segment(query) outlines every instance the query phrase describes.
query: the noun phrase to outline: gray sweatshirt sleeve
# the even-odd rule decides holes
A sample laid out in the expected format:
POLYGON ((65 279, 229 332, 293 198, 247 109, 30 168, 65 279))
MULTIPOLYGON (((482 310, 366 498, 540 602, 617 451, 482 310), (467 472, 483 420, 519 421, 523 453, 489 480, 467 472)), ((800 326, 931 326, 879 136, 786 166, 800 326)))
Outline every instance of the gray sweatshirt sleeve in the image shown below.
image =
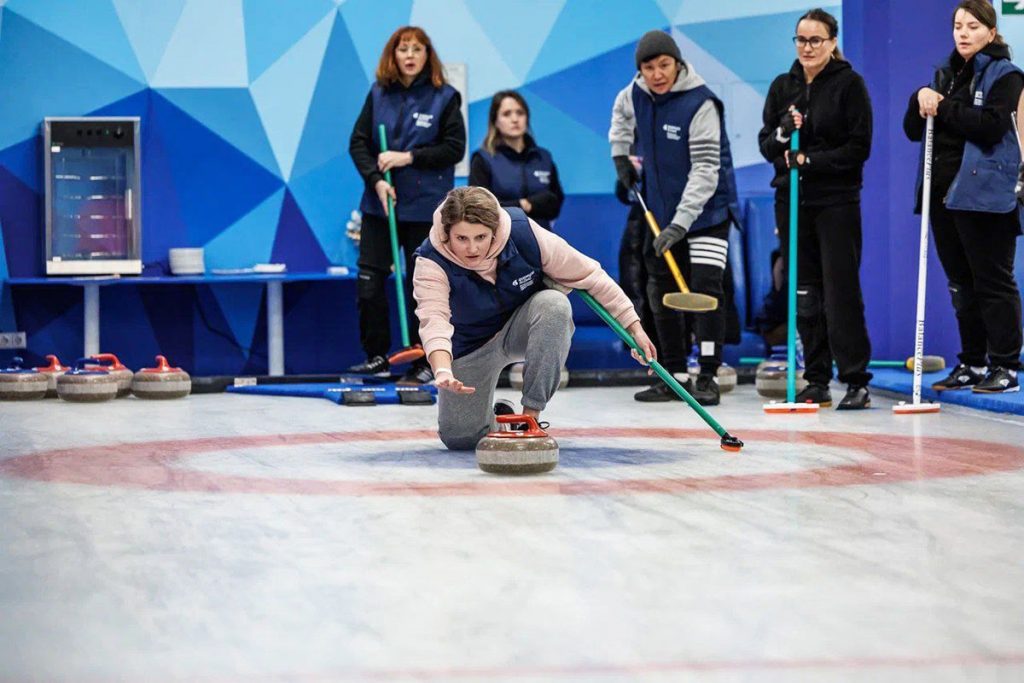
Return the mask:
POLYGON ((681 198, 671 222, 688 230, 703 211, 705 205, 716 192, 721 164, 720 154, 721 130, 719 113, 713 101, 708 100, 698 110, 691 122, 688 142, 691 166, 681 198))
POLYGON ((632 82, 617 94, 612 111, 611 124, 608 136, 611 147, 611 157, 628 155, 635 136, 635 118, 632 97, 632 82))

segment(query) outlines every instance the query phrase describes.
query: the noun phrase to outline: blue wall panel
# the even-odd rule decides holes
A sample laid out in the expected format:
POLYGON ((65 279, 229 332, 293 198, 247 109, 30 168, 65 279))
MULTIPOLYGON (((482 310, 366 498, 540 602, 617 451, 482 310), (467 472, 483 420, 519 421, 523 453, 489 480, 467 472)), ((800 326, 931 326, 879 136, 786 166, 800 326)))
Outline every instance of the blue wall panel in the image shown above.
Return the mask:
MULTIPOLYGON (((143 248, 149 273, 165 271, 168 248, 208 245, 212 261, 230 265, 230 257, 280 259, 293 271, 320 270, 331 264, 354 265, 357 248, 345 235, 345 224, 363 189, 346 152, 349 131, 363 101, 384 40, 401 22, 421 21, 445 60, 468 64, 470 146, 481 142, 490 95, 498 87, 520 88, 534 107, 532 126, 539 142, 553 150, 569 197, 556 230, 615 274, 625 210, 611 195, 614 178, 605 139, 611 100, 631 77, 634 42, 647 28, 668 28, 727 103, 727 119, 739 159, 738 182, 744 198, 769 194, 770 169, 758 159, 754 139, 766 84, 792 62, 791 25, 802 6, 788 0, 770 3, 739 2, 687 9, 684 2, 579 3, 526 0, 515 4, 533 31, 519 37, 503 20, 509 8, 499 3, 403 2, 296 0, 285 17, 275 2, 247 0, 209 15, 222 17, 226 33, 214 47, 197 5, 170 1, 79 0, 71 22, 58 0, 16 0, 0 7, 0 80, 14 96, 0 112, 0 227, 7 273, 13 278, 42 274, 39 122, 45 115, 135 115, 143 117, 143 248)), ((848 1, 825 4, 842 15, 843 49, 867 81, 875 109, 875 138, 863 196, 865 246, 862 272, 870 331, 877 357, 902 357, 911 351, 916 274, 917 220, 911 213, 916 148, 904 139, 899 123, 908 97, 950 48, 948 11, 953 0, 848 1)), ((138 366, 159 349, 199 374, 266 371, 265 314, 262 295, 191 287, 116 288, 103 291, 103 343, 138 366)), ((334 371, 359 357, 351 282, 286 287, 286 368, 291 372, 334 371)), ((3 303, 30 337, 30 358, 56 350, 70 359, 80 349, 81 301, 77 288, 15 288, 3 303)), ((928 351, 951 355, 958 342, 941 271, 933 254, 929 284, 928 351)), ((760 304, 768 243, 742 254, 747 263, 749 318, 760 304)))

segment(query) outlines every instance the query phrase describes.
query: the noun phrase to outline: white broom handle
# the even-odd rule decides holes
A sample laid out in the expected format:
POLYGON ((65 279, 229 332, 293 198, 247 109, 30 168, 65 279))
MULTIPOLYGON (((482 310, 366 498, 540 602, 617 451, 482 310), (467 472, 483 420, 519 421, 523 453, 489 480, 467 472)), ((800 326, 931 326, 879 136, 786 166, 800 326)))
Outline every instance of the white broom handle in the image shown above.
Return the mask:
POLYGON ((921 209, 920 241, 919 250, 919 268, 917 290, 916 323, 914 357, 913 404, 920 405, 921 398, 924 346, 924 331, 928 250, 928 234, 930 218, 930 210, 934 124, 934 117, 928 115, 926 123, 921 209))

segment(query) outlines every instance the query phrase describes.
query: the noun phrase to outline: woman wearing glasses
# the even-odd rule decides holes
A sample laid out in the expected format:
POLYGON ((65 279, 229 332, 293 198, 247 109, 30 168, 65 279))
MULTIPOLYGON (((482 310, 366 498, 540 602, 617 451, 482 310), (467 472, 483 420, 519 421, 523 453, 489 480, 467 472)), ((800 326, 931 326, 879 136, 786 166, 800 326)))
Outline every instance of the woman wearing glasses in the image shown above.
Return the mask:
MULTIPOLYGON (((352 131, 349 152, 366 185, 359 209, 363 212, 357 286, 360 338, 368 360, 350 368, 350 372, 385 375, 391 370, 386 357, 391 343, 386 284, 392 265, 387 212, 389 196, 395 205, 398 239, 405 252, 407 268, 411 271, 413 252, 429 234, 434 210, 454 184, 454 166, 463 156, 467 139, 458 92, 445 81, 443 67, 426 33, 418 27, 406 26, 394 31, 383 49, 376 72, 376 78, 352 131), (382 153, 378 129, 382 123, 386 129, 388 151, 382 153), (391 171, 393 186, 384 179, 384 172, 391 171)), ((405 374, 400 383, 421 384, 432 380, 428 363, 422 359, 405 374)), ((412 343, 417 343, 416 326, 411 326, 412 343)))
MULTIPOLYGON (((1016 172, 1020 153, 1011 117, 1018 107, 1024 81, 1021 70, 1010 62, 1010 50, 997 30, 995 9, 983 0, 962 1, 954 11, 952 24, 955 49, 936 73, 932 84, 913 93, 904 120, 904 131, 913 142, 923 139, 927 116, 935 116, 930 216, 937 253, 949 282, 961 340, 960 362, 948 377, 932 385, 936 391, 966 389, 982 394, 1018 391, 1022 333, 1021 301, 1014 275, 1015 247, 1020 228, 1015 193, 1016 172)), ((919 172, 917 197, 920 201, 921 176, 919 172)))
POLYGON ((798 273, 797 325, 803 345, 808 386, 796 396, 797 403, 809 401, 830 407, 832 400, 828 387, 833 375, 833 360, 838 366, 838 379, 849 387, 837 409, 863 409, 871 406, 867 385, 872 376, 867 370, 871 349, 865 321, 859 274, 862 244, 860 201, 863 166, 870 153, 872 129, 871 103, 863 80, 843 57, 837 45, 838 21, 823 9, 813 9, 799 19, 794 40, 797 58, 788 72, 777 77, 770 87, 763 113, 764 126, 759 134, 761 154, 775 166, 776 224, 784 255, 788 255, 790 167, 799 168, 798 273), (800 151, 793 157, 789 153, 791 131, 800 128, 800 151))

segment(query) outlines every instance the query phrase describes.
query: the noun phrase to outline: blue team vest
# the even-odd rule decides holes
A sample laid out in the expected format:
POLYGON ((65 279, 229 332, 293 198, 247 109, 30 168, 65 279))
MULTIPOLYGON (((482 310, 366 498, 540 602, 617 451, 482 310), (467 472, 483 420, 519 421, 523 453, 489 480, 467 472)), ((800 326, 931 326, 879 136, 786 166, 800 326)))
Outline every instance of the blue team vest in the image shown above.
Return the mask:
MULTIPOLYGON (((373 135, 375 150, 379 150, 379 124, 385 124, 388 150, 409 151, 419 147, 436 144, 441 136, 442 114, 456 92, 450 85, 434 88, 429 79, 424 79, 407 88, 397 85, 385 89, 375 83, 371 89, 373 112, 373 135)), ((454 185, 454 166, 443 169, 417 169, 410 165, 392 170, 391 174, 398 200, 396 214, 398 221, 431 221, 434 211, 445 195, 454 185)), ((360 207, 360 211, 383 217, 384 211, 373 188, 365 188, 360 207)))
POLYGON ((644 191, 648 206, 661 227, 666 227, 670 224, 683 193, 691 166, 689 147, 689 129, 693 118, 704 102, 712 100, 718 110, 720 122, 720 169, 717 189, 689 230, 696 231, 716 225, 731 218, 737 222, 739 213, 737 192, 730 147, 725 127, 723 105, 705 85, 687 91, 668 94, 656 104, 651 96, 634 83, 632 93, 637 133, 637 153, 643 157, 644 191))
MULTIPOLYGON (((502 202, 515 201, 550 189, 551 178, 554 168, 552 156, 546 149, 533 145, 521 155, 511 156, 499 148, 494 155, 482 148, 475 153, 486 163, 490 170, 491 184, 488 189, 502 202)), ((550 229, 550 221, 543 219, 533 219, 542 227, 550 229)))
MULTIPOLYGON (((996 213, 1008 213, 1017 209, 1015 190, 1018 165, 1021 161, 1021 151, 1012 126, 997 144, 989 148, 982 148, 968 140, 965 144, 962 163, 946 195, 945 204, 947 209, 996 213)), ((974 107, 982 108, 994 83, 1007 74, 1020 69, 1007 59, 996 59, 984 54, 976 54, 975 59, 975 74, 970 85, 974 107)), ((923 181, 923 165, 924 143, 921 147, 921 162, 918 167, 917 192, 919 198, 923 181)), ((950 66, 947 61, 943 68, 950 66)))
POLYGON ((481 347, 503 328, 514 312, 534 294, 544 288, 539 246, 524 212, 516 208, 506 208, 512 220, 511 234, 507 244, 499 255, 495 284, 489 283, 477 274, 450 261, 435 249, 428 238, 416 251, 417 256, 430 259, 446 271, 450 289, 451 324, 455 327, 452 340, 454 358, 462 357, 481 347))

